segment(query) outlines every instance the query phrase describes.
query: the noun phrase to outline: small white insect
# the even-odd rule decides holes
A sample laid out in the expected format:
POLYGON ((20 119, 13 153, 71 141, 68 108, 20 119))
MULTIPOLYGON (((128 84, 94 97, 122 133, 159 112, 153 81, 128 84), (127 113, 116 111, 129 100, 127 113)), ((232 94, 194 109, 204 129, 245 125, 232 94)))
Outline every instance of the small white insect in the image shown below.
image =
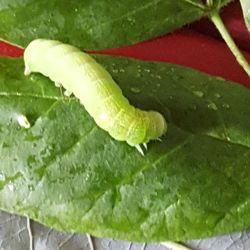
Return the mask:
POLYGON ((26 116, 22 115, 18 115, 17 117, 17 121, 20 126, 27 129, 30 128, 30 124, 26 116))

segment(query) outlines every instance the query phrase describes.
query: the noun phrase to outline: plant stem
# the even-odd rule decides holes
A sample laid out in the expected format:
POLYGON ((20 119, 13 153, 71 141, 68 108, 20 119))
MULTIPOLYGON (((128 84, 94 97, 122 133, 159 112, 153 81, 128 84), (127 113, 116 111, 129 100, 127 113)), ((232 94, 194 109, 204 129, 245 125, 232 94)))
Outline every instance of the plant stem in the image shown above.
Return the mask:
POLYGON ((175 242, 165 241, 167 242, 162 242, 161 245, 165 245, 164 246, 173 250, 191 250, 191 249, 181 244, 175 242))
POLYGON ((249 77, 250 75, 250 66, 248 62, 239 49, 232 38, 225 26, 222 20, 217 11, 214 11, 210 16, 211 21, 212 21, 218 30, 228 46, 238 62, 243 68, 248 75, 249 77))
POLYGON ((95 250, 95 249, 92 238, 90 234, 86 234, 88 241, 90 249, 91 250, 95 250))
POLYGON ((27 218, 27 227, 29 238, 29 250, 33 250, 34 249, 33 246, 33 238, 31 226, 31 221, 27 216, 26 220, 27 218))

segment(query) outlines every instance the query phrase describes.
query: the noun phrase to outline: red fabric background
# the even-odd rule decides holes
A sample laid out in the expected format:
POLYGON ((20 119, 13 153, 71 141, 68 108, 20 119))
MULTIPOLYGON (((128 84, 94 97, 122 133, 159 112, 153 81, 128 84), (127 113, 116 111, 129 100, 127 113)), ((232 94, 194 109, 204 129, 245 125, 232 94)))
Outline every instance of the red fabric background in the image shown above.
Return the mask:
MULTIPOLYGON (((146 60, 169 62, 186 66, 205 72, 212 75, 220 76, 224 78, 238 82, 249 88, 250 88, 250 79, 235 60, 234 56, 230 52, 211 22, 206 19, 199 20, 201 21, 185 27, 175 32, 158 38, 122 48, 101 51, 101 53, 126 56, 146 60)), ((239 3, 232 3, 223 9, 221 14, 224 21, 231 34, 250 63, 250 34, 247 30, 244 23, 239 3)), ((21 56, 23 51, 19 48, 0 42, 0 55, 4 55, 16 57, 21 56)))

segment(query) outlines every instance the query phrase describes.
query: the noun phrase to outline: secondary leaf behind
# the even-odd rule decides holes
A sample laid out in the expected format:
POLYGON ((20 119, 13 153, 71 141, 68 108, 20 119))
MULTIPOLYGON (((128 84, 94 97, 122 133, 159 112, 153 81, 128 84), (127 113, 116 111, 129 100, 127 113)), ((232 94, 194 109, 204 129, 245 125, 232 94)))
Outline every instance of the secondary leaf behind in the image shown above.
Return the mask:
POLYGON ((240 0, 244 16, 246 24, 246 25, 250 31, 250 1, 246 0, 240 0))
POLYGON ((27 0, 23 1, 10 0, 6 1, 0 1, 0 37, 5 40, 23 47, 27 46, 29 42, 36 38, 43 38, 56 39, 86 49, 98 49, 116 47, 141 41, 172 31, 186 24, 198 19, 206 14, 206 10, 201 8, 202 4, 201 0, 140 0, 136 1, 132 0, 121 1, 107 0, 101 0, 95 1, 91 0, 79 1, 75 0, 71 1, 61 0, 27 0))

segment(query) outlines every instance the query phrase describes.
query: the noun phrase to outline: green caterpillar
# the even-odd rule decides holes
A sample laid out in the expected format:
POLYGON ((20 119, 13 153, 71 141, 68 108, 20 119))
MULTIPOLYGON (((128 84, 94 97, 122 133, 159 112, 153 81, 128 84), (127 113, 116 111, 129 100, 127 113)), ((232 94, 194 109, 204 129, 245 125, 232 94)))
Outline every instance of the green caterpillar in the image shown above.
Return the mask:
POLYGON ((146 148, 148 142, 153 139, 157 139, 167 132, 167 124, 163 116, 159 113, 155 111, 144 111, 134 107, 129 102, 123 95, 121 90, 112 78, 110 74, 89 55, 72 46, 54 40, 38 39, 31 42, 25 50, 24 54, 25 68, 25 76, 33 72, 38 72, 48 77, 58 85, 63 86, 66 90, 66 94, 74 94, 84 106, 87 111, 94 119, 98 126, 105 130, 115 139, 121 141, 126 141, 129 145, 134 146, 143 154, 140 144, 143 144, 146 148))

